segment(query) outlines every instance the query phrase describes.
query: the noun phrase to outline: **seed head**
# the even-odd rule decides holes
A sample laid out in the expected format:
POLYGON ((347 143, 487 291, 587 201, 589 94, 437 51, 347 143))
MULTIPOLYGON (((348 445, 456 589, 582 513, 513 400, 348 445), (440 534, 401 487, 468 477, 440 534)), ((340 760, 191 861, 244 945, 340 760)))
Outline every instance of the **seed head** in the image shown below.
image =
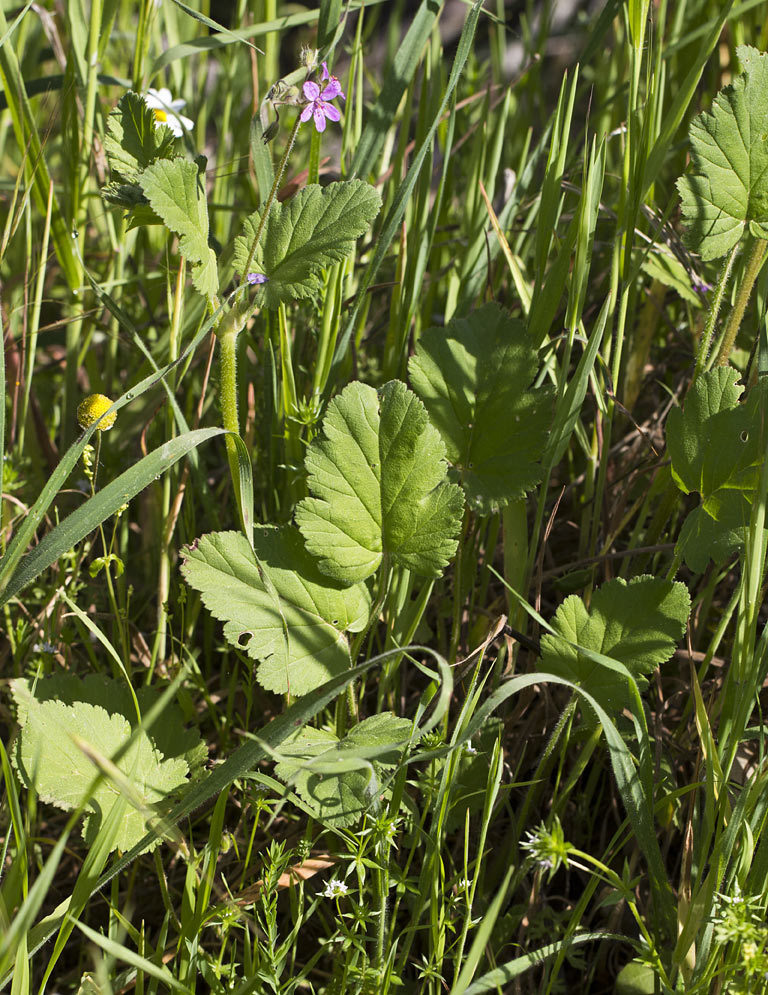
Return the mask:
MULTIPOLYGON (((82 400, 77 409, 77 417, 78 423, 82 429, 90 428, 109 408, 113 402, 110 398, 102 394, 92 394, 82 400)), ((114 412, 102 420, 98 428, 99 432, 111 429, 115 423, 117 416, 114 412)))

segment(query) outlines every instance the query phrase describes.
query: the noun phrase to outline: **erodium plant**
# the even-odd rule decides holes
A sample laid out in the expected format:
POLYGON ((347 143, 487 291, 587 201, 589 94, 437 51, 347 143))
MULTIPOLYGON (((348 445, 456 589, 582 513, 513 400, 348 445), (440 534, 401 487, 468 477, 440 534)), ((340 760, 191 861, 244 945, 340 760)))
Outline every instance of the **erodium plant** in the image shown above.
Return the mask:
MULTIPOLYGON (((590 119, 579 120, 580 72, 563 78, 552 119, 520 141, 503 198, 497 185, 513 120, 550 99, 536 53, 520 76, 529 98, 481 77, 473 45, 482 5, 473 2, 449 67, 431 0, 420 5, 369 108, 363 98, 366 5, 322 1, 319 12, 290 12, 296 29, 316 20, 319 51, 305 50, 297 69, 279 79, 277 6, 263 3, 264 22, 205 37, 199 49, 259 37, 273 79, 247 109, 248 182, 257 190, 230 233, 218 213, 226 166, 212 179, 181 89, 155 88, 142 68, 153 18, 173 19, 149 0, 142 4, 132 83, 102 121, 108 179, 94 200, 135 244, 160 246, 179 271, 168 285, 167 365, 160 367, 128 312, 81 260, 41 166, 31 189, 56 238, 62 271, 130 341, 149 372, 116 401, 96 392, 77 407, 82 431, 19 517, 0 563, 0 608, 25 607, 10 633, 12 742, 0 754, 10 820, 0 863, 0 978, 28 993, 30 956, 46 956, 41 991, 56 978, 74 930, 102 953, 99 990, 363 993, 424 995, 563 990, 572 977, 615 995, 768 991, 766 781, 758 703, 768 664, 764 611, 768 421, 766 324, 748 348, 750 301, 764 314, 768 289, 762 271, 768 234, 768 54, 737 46, 742 71, 689 126, 691 164, 678 180, 686 252, 657 216, 650 192, 730 9, 719 12, 672 102, 664 102, 662 57, 647 41, 649 3, 631 1, 614 21, 631 68, 612 60, 590 119), (691 363, 669 387, 669 415, 634 433, 635 404, 645 363, 636 341, 627 365, 621 351, 646 276, 655 308, 672 289, 698 317, 706 294, 691 272, 722 259, 691 363), (121 411, 155 387, 165 391, 165 442, 110 478, 99 459, 126 424, 121 411), (161 490, 160 547, 157 589, 148 596, 126 551, 153 527, 153 513, 127 522, 131 500, 161 490), (654 461, 620 515, 609 515, 623 418, 654 461), (211 406, 184 397, 188 362, 206 341, 215 361, 211 406), (353 8, 358 15, 353 62, 343 85, 327 66, 353 8), (157 910, 121 890, 135 860, 157 873, 157 910), (51 506, 83 456, 88 462, 85 492, 59 521, 51 506), (35 800, 60 810, 59 834, 44 858, 35 800), (150 648, 137 621, 136 601, 153 602, 158 631, 150 648), (321 186, 320 148, 340 140, 339 172, 321 186), (62 612, 71 632, 61 654, 47 636, 62 612), (197 447, 223 439, 227 456, 202 466, 197 447), (81 608, 83 577, 107 581, 81 608), (457 135, 464 100, 480 113, 457 135), (185 456, 190 464, 171 489, 169 471, 185 456), (570 136, 586 125, 581 159, 570 136), (648 58, 648 111, 639 100, 648 58), (102 594, 116 639, 104 634, 102 594)), ((100 120, 94 105, 99 42, 94 30, 84 71, 87 149, 100 120)), ((498 2, 485 27, 500 80, 506 6, 498 2)), ((76 221, 87 217, 88 157, 77 164, 76 221)), ((13 51, 0 44, 3 80, 21 79, 13 51)), ((79 351, 70 327, 65 350, 68 383, 79 351)), ((612 20, 602 16, 590 44, 595 55, 612 20)), ((694 31, 668 57, 688 59, 694 31)), ((73 991, 97 982, 71 970, 73 991)))

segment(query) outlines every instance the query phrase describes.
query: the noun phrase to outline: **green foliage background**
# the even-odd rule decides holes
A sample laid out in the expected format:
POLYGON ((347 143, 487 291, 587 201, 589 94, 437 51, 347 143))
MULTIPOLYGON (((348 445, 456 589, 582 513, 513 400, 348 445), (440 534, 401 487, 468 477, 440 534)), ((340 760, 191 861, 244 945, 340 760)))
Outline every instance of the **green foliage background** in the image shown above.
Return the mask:
POLYGON ((79 0, 0 8, 0 314, 3 330, 0 421, 0 985, 12 992, 473 993, 768 992, 768 855, 762 709, 768 658, 765 605, 768 148, 768 3, 608 1, 599 5, 322 0, 318 3, 79 0), (341 124, 296 126, 307 78, 320 81, 322 62, 342 81, 341 124), (167 86, 194 125, 179 138, 139 98, 167 86), (90 392, 114 397, 115 428, 80 430, 74 412, 90 392))

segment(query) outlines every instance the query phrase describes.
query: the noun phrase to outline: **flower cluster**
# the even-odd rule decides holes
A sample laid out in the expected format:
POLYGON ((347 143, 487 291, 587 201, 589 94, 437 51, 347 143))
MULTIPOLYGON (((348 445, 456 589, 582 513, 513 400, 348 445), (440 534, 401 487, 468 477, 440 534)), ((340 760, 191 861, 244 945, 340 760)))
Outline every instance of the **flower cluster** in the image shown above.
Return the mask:
POLYGON ((520 844, 521 849, 526 850, 537 864, 550 871, 550 878, 559 867, 561 863, 568 867, 568 859, 572 846, 565 839, 560 820, 554 817, 551 830, 547 828, 543 823, 536 829, 527 833, 525 838, 520 844))

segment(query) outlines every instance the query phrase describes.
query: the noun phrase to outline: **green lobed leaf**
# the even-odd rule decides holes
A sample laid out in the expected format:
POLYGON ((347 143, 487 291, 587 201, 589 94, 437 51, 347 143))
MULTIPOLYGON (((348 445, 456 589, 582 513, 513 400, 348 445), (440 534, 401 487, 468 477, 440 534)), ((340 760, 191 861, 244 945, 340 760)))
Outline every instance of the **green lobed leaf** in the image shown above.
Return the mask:
POLYGON ((108 116, 104 145, 113 177, 129 184, 137 184, 143 170, 157 160, 173 158, 175 151, 175 136, 168 126, 158 127, 154 113, 137 93, 131 91, 123 95, 115 108, 108 116))
POLYGON ((543 478, 539 460, 546 447, 553 406, 553 391, 549 388, 531 389, 539 363, 525 326, 497 304, 488 303, 466 318, 453 319, 446 328, 431 328, 423 332, 409 365, 410 380, 445 442, 448 461, 455 467, 469 504, 485 515, 523 496, 543 478))
MULTIPOLYGON (((29 788, 34 787, 40 799, 70 812, 85 803, 83 835, 87 843, 92 843, 121 795, 122 786, 106 777, 90 790, 99 769, 78 742, 82 741, 96 755, 114 763, 131 785, 131 793, 120 828, 113 842, 113 848, 128 850, 144 837, 154 816, 162 811, 166 798, 187 782, 190 769, 187 755, 201 762, 204 755, 194 733, 173 746, 173 754, 166 757, 158 746, 158 740, 142 730, 135 732, 138 721, 135 711, 131 718, 113 704, 114 696, 121 697, 125 706, 124 689, 114 681, 91 682, 87 688, 75 676, 63 679, 38 682, 33 692, 26 680, 18 679, 11 683, 21 730, 14 747, 13 760, 22 782, 29 788), (123 755, 114 759, 120 749, 123 755)), ((180 721, 168 710, 170 736, 180 721)), ((150 697, 146 692, 143 696, 145 704, 150 697)))
POLYGON ((702 573, 711 560, 721 566, 738 550, 742 549, 746 540, 752 507, 745 493, 732 491, 725 494, 715 518, 701 505, 690 512, 681 527, 676 547, 682 554, 686 564, 694 573, 702 573))
POLYGON ((680 489, 686 493, 697 492, 707 501, 715 496, 720 489, 742 490, 746 487, 755 488, 762 455, 760 420, 763 385, 751 391, 745 403, 739 403, 743 388, 737 384, 739 373, 730 367, 718 367, 698 377, 690 389, 682 408, 674 408, 669 414, 666 425, 667 446, 672 462, 672 474, 680 489))
MULTIPOLYGON (((199 783, 191 786, 164 821, 164 828, 171 828, 187 817, 209 799, 217 797, 237 779, 247 776, 262 760, 266 760, 292 732, 305 725, 358 679, 400 651, 390 651, 355 666, 348 671, 330 680, 313 694, 293 703, 281 714, 275 717, 220 764, 215 765, 199 783)), ((45 889, 60 859, 62 846, 59 841, 30 890, 29 899, 24 904, 25 919, 16 918, 8 934, 18 936, 19 920, 25 926, 31 923, 34 912, 27 909, 38 906, 46 893, 45 889)), ((432 730, 442 721, 450 704, 453 684, 451 670, 438 654, 433 654, 440 676, 440 684, 436 708, 421 729, 423 734, 432 730)), ((96 883, 87 885, 92 896, 131 864, 157 836, 157 828, 153 828, 136 846, 113 862, 96 883)), ((27 945, 31 956, 61 927, 66 914, 60 908, 29 930, 27 945)), ((0 977, 0 984, 7 984, 11 977, 6 973, 0 977)), ((0 965, 4 948, 4 937, 0 936, 0 965)), ((619 739, 618 748, 624 748, 619 739)))
POLYGON ((462 489, 446 481, 445 447, 437 430, 430 424, 423 404, 401 381, 392 381, 378 391, 356 381, 330 402, 321 435, 312 441, 305 460, 309 491, 314 495, 299 502, 295 517, 310 552, 319 559, 320 570, 342 582, 361 581, 374 573, 385 555, 393 562, 422 576, 437 577, 456 551, 463 507, 462 489))
POLYGON ((751 498, 757 483, 765 446, 765 431, 761 423, 768 385, 760 380, 744 401, 740 400, 743 388, 737 384, 738 372, 729 367, 718 367, 698 377, 690 389, 682 408, 674 408, 667 418, 666 437, 673 479, 684 493, 699 493, 702 502, 686 519, 678 540, 687 564, 693 571, 702 572, 710 558, 720 563, 743 544, 751 513, 751 498))
POLYGON ((654 995, 656 988, 657 976, 651 965, 638 960, 631 960, 624 966, 617 976, 615 984, 614 995, 654 995))
POLYGON ((255 556, 241 532, 210 533, 184 549, 181 571, 188 584, 201 593, 202 600, 214 617, 224 622, 224 635, 230 643, 243 649, 253 659, 261 661, 257 671, 258 680, 268 690, 300 696, 311 691, 350 666, 349 649, 344 632, 361 630, 368 621, 371 599, 364 585, 343 586, 321 574, 294 526, 259 526, 254 533, 255 556), (279 608, 263 580, 260 569, 265 571, 279 597, 279 608), (288 646, 286 651, 283 618, 288 630, 288 646))
MULTIPOLYGON (((82 679, 69 674, 60 673, 36 682, 33 702, 59 701, 67 705, 74 705, 79 702, 107 708, 110 713, 122 715, 133 727, 136 723, 136 714, 133 698, 127 685, 123 682, 117 682, 99 674, 90 674, 82 679)), ((197 771, 207 758, 207 747, 202 743, 196 730, 186 726, 180 709, 173 704, 164 708, 161 721, 155 722, 148 732, 148 736, 157 750, 166 758, 179 757, 185 760, 191 772, 197 771)), ((146 714, 157 700, 159 691, 152 687, 136 688, 135 693, 141 714, 146 714)), ((23 725, 27 714, 28 696, 16 696, 18 722, 23 725)))
POLYGON ((768 239, 768 56, 749 46, 738 46, 737 52, 745 71, 718 94, 713 103, 711 112, 703 112, 693 122, 690 129, 691 151, 694 171, 678 179, 684 219, 688 226, 686 241, 707 260, 726 254, 741 238, 746 227, 757 238, 768 239))
POLYGON ((556 635, 546 633, 541 640, 541 668, 572 681, 582 687, 609 711, 619 710, 628 703, 627 677, 618 669, 612 669, 582 651, 586 650, 618 662, 642 687, 646 682, 643 676, 670 658, 684 632, 690 609, 690 596, 684 584, 642 574, 627 583, 621 579, 612 580, 603 585, 593 594, 590 609, 576 594, 566 598, 558 609, 552 622, 556 635))
POLYGON ((381 775, 383 770, 395 764, 402 746, 409 741, 413 725, 410 720, 398 718, 390 713, 382 713, 363 720, 340 741, 332 732, 305 726, 283 743, 280 749, 282 760, 276 765, 275 772, 280 779, 292 785, 300 796, 310 805, 324 824, 339 827, 354 825, 369 810, 376 805, 381 794, 381 775))
POLYGON ((178 251, 191 262, 197 264, 192 271, 193 282, 197 290, 206 297, 214 297, 218 291, 218 274, 215 254, 208 244, 209 228, 207 203, 199 165, 179 157, 172 159, 161 159, 150 164, 140 175, 139 183, 152 209, 169 229, 180 237, 178 251))
POLYGON ((273 202, 258 244, 249 262, 250 253, 261 221, 261 212, 255 212, 244 221, 243 233, 234 240, 234 269, 244 278, 246 269, 264 274, 269 279, 261 288, 264 308, 275 309, 282 303, 312 296, 321 286, 320 274, 323 269, 346 258, 354 247, 356 239, 365 233, 381 208, 381 196, 375 188, 359 179, 329 184, 325 187, 310 184, 285 203, 273 202))

